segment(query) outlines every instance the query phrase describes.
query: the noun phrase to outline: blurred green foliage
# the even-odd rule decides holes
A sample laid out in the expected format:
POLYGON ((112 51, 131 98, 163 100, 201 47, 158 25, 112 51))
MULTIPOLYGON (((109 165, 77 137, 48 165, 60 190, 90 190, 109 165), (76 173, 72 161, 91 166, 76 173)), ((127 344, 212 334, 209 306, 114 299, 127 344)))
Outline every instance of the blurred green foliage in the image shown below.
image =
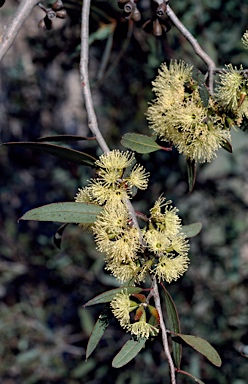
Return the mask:
MULTIPOLYGON (((81 308, 83 304, 97 294, 116 286, 116 281, 104 271, 104 262, 95 249, 93 239, 74 224, 66 228, 61 250, 54 248, 52 238, 58 226, 53 223, 17 222, 18 218, 31 208, 57 201, 73 201, 77 188, 85 184, 93 174, 92 170, 62 161, 51 156, 20 149, 0 149, 1 176, 0 183, 1 214, 0 287, 1 302, 0 307, 0 375, 3 384, 57 383, 62 384, 91 383, 150 384, 167 382, 168 371, 159 340, 153 342, 122 370, 111 369, 111 361, 127 339, 127 335, 115 324, 110 327, 89 361, 83 362, 88 338, 102 307, 81 308)), ((240 347, 248 344, 247 284, 248 280, 248 223, 247 219, 248 189, 247 135, 241 131, 233 132, 233 155, 221 150, 213 163, 199 166, 195 188, 192 194, 187 195, 187 178, 185 161, 174 149, 171 153, 157 152, 142 156, 139 161, 151 172, 150 188, 133 199, 137 209, 146 212, 162 191, 178 208, 184 224, 200 221, 204 224, 202 233, 191 241, 191 266, 183 278, 167 287, 178 307, 182 331, 205 338, 217 349, 223 361, 222 367, 218 369, 188 347, 184 347, 182 368, 201 378, 207 384, 245 384, 247 380, 247 360, 240 354, 240 347)), ((83 110, 78 70, 80 35, 80 3, 73 1, 65 1, 68 18, 49 32, 38 30, 40 10, 35 10, 10 52, 3 61, 1 83, 1 142, 31 140, 47 134, 88 134, 86 114, 83 110)), ((108 24, 112 19, 117 20, 106 76, 96 82, 107 40, 93 40, 90 52, 90 70, 99 124, 111 148, 121 148, 120 139, 126 132, 149 133, 144 115, 148 101, 152 99, 151 84, 160 62, 180 57, 204 70, 204 66, 187 42, 174 27, 163 37, 156 38, 134 25, 132 35, 128 37, 128 27, 114 1, 94 1, 91 16, 91 34, 96 33, 101 22, 108 24)), ((248 54, 242 48, 240 38, 247 27, 248 5, 244 1, 225 0, 175 1, 171 5, 181 19, 219 66, 229 63, 248 67, 248 54)), ((73 148, 86 151, 95 156, 100 154, 96 143, 76 143, 73 148)), ((150 3, 142 1, 140 5, 144 18, 149 17, 150 3)), ((16 4, 11 2, 3 7, 6 18, 16 4)), ((178 384, 193 382, 183 376, 178 376, 178 384)))

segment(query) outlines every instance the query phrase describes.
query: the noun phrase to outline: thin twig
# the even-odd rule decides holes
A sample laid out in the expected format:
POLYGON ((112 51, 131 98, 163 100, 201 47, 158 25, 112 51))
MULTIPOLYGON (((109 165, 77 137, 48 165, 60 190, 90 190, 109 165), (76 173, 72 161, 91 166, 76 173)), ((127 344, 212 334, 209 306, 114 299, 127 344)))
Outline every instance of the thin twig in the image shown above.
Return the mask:
POLYGON ((164 321, 163 316, 158 288, 156 278, 154 277, 152 286, 152 290, 151 292, 154 299, 155 305, 159 315, 161 332, 162 332, 162 338, 164 350, 169 366, 170 370, 171 384, 176 384, 175 369, 173 361, 170 352, 168 341, 167 333, 164 321))
POLYGON ((82 84, 85 102, 88 118, 88 122, 89 128, 96 138, 103 152, 109 152, 109 148, 101 133, 99 129, 97 120, 93 104, 91 91, 89 81, 88 67, 89 53, 89 47, 88 43, 89 33, 89 16, 90 10, 91 0, 84 0, 82 7, 82 17, 81 40, 81 47, 80 70, 81 80, 82 84))
POLYGON ((39 1, 37 0, 22 0, 17 9, 15 14, 4 31, 2 37, 0 37, 0 61, 8 51, 11 46, 13 43, 19 31, 26 20, 35 6, 36 6, 39 1))
POLYGON ((167 6, 167 11, 166 11, 168 16, 176 27, 189 42, 193 48, 196 54, 205 62, 208 67, 209 85, 209 90, 212 95, 213 93, 213 80, 214 70, 216 66, 214 62, 211 58, 201 47, 197 41, 189 31, 182 23, 175 14, 174 12, 168 4, 167 6))

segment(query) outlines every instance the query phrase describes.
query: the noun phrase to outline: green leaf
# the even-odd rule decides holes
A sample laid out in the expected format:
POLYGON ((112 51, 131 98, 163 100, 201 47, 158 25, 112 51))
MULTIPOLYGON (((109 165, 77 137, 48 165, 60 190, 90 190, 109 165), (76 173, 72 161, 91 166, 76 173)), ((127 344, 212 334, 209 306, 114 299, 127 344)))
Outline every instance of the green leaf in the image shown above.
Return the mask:
MULTIPOLYGON (((180 333, 180 323, 178 314, 175 303, 163 284, 161 284, 164 291, 165 304, 167 316, 168 325, 168 329, 175 333, 180 333)), ((180 368, 182 353, 182 346, 178 343, 176 343, 172 338, 172 351, 174 359, 175 364, 178 369, 180 368)))
POLYGON ((121 140, 121 144, 125 147, 142 154, 150 153, 159 150, 163 148, 157 144, 151 137, 145 135, 132 133, 128 133, 123 136, 121 140))
POLYGON ((205 384, 203 381, 197 378, 193 375, 190 373, 183 371, 181 371, 177 372, 185 375, 186 375, 190 377, 196 382, 199 384, 205 384))
POLYGON ((95 349, 100 340, 108 326, 109 326, 110 321, 113 317, 113 313, 111 311, 109 307, 105 307, 105 308, 99 317, 95 325, 91 335, 88 342, 86 352, 86 360, 88 359, 91 354, 95 349))
POLYGON ((38 138, 37 141, 41 142, 45 141, 52 142, 59 142, 57 141, 64 142, 79 141, 88 140, 86 141, 94 140, 97 138, 95 137, 88 137, 76 135, 51 135, 47 136, 43 136, 38 138))
POLYGON ((193 79, 197 81, 198 85, 199 93, 202 101, 205 108, 207 108, 209 103, 209 93, 205 83, 205 78, 203 74, 198 70, 194 68, 192 74, 193 79))
POLYGON ((70 161, 77 164, 89 166, 96 169, 95 163, 96 159, 92 156, 77 150, 72 149, 65 147, 52 144, 45 143, 27 142, 9 142, 2 145, 13 146, 23 147, 25 148, 32 149, 47 153, 68 161, 70 161))
POLYGON ((68 202, 61 203, 55 203, 42 206, 38 208, 33 209, 25 213, 19 220, 24 220, 47 221, 52 221, 66 223, 80 223, 89 224, 94 223, 97 217, 101 212, 103 208, 99 206, 90 203, 68 202))
POLYGON ((199 337, 191 335, 186 335, 178 333, 175 333, 176 336, 180 337, 183 341, 189 345, 204 356, 213 364, 219 367, 221 366, 222 362, 220 357, 216 350, 212 347, 210 343, 209 343, 205 340, 199 337))
POLYGON ((227 151, 227 152, 231 153, 233 152, 232 147, 230 143, 227 139, 223 139, 225 140, 221 142, 221 147, 227 151))
POLYGON ((198 222, 187 225, 183 225, 182 228, 181 232, 186 235, 187 238, 191 238, 194 237, 200 233, 202 228, 202 224, 201 222, 198 222))
POLYGON ((128 294, 139 293, 142 291, 142 288, 131 286, 133 287, 122 287, 107 291, 97 296, 90 300, 85 304, 82 306, 85 307, 102 303, 106 303, 112 301, 116 294, 121 292, 124 288, 126 289, 128 294))
POLYGON ((133 359, 140 351, 144 346, 147 339, 145 338, 141 338, 136 340, 133 338, 129 340, 128 340, 119 352, 115 357, 112 362, 112 366, 115 368, 120 368, 125 365, 133 359))
POLYGON ((113 29, 113 24, 102 24, 99 29, 97 29, 94 33, 90 34, 88 42, 89 46, 90 45, 96 40, 105 40, 112 32, 113 34, 114 27, 113 29))
POLYGON ((188 177, 189 193, 191 193, 194 187, 195 182, 196 178, 196 165, 194 160, 192 161, 188 159, 187 160, 187 169, 188 177))

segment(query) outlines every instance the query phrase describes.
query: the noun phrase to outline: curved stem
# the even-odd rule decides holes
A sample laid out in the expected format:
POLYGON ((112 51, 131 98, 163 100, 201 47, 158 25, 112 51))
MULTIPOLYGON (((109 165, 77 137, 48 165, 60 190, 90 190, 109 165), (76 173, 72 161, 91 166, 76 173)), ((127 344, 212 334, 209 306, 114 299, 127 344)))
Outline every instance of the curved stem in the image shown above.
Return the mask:
POLYGON ((91 0, 84 0, 82 7, 82 18, 81 41, 81 47, 80 68, 80 72, 85 102, 88 118, 88 122, 89 128, 96 138, 103 152, 109 152, 109 148, 101 133, 99 129, 97 120, 93 104, 91 91, 89 83, 88 63, 89 59, 89 46, 88 42, 89 34, 89 16, 90 10, 91 0))
POLYGON ((4 31, 0 41, 0 60, 4 57, 13 43, 19 31, 26 20, 35 6, 36 6, 39 1, 40 0, 22 0, 17 9, 16 12, 13 17, 4 31))
POLYGON ((175 14, 173 10, 171 9, 169 5, 167 5, 167 11, 166 11, 168 16, 176 27, 189 42, 193 48, 196 54, 205 62, 208 67, 209 85, 209 89, 211 94, 213 94, 213 80, 215 65, 214 61, 211 58, 201 47, 197 41, 189 31, 182 23, 175 14))
POLYGON ((160 326, 162 334, 162 338, 164 350, 169 366, 170 370, 171 384, 176 384, 175 369, 173 361, 170 352, 167 334, 167 332, 164 321, 163 316, 158 288, 156 279, 154 276, 152 287, 151 295, 153 296, 156 308, 158 312, 160 321, 160 326))

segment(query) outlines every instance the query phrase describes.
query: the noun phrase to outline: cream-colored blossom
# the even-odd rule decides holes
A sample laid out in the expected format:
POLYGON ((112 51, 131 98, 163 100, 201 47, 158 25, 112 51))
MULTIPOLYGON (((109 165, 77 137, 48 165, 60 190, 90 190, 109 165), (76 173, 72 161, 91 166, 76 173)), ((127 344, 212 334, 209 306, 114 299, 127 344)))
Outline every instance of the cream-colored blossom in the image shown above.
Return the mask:
POLYGON ((162 232, 155 229, 150 229, 152 230, 147 230, 144 236, 144 238, 150 251, 158 255, 159 255, 165 252, 169 248, 171 244, 171 239, 167 236, 166 232, 162 232))
POLYGON ((246 30, 246 31, 243 35, 242 40, 241 38, 244 48, 247 49, 248 49, 248 30, 246 30))
POLYGON ((218 102, 228 110, 237 111, 240 97, 240 93, 245 82, 244 77, 242 73, 242 65, 238 71, 237 67, 233 67, 231 63, 230 65, 226 65, 226 69, 220 75, 220 83, 216 90, 215 96, 218 102))
POLYGON ((126 168, 132 164, 134 160, 134 153, 127 151, 126 152, 117 150, 112 150, 111 152, 105 153, 99 157, 99 158, 95 163, 98 167, 102 168, 113 169, 122 169, 126 168))
POLYGON ((116 294, 114 298, 110 303, 110 306, 112 311, 114 315, 119 321, 121 326, 124 328, 128 327, 130 323, 130 312, 137 308, 138 304, 130 300, 130 294, 127 293, 127 289, 124 288, 121 292, 116 294))
POLYGON ((108 186, 104 184, 98 179, 92 179, 89 184, 88 188, 92 197, 92 201, 94 201, 102 205, 105 203, 116 205, 117 205, 128 198, 128 195, 127 190, 124 185, 119 184, 115 184, 110 186, 108 186))
POLYGON ((189 263, 190 261, 188 257, 184 253, 183 255, 179 255, 175 257, 170 257, 165 255, 159 258, 158 262, 153 271, 153 272, 158 279, 158 281, 164 280, 168 282, 169 284, 172 280, 176 280, 185 273, 188 268, 189 263))
POLYGON ((123 283, 131 280, 136 277, 136 276, 140 269, 135 262, 130 261, 130 262, 125 264, 123 263, 117 262, 110 260, 106 260, 106 265, 105 269, 111 272, 112 275, 118 280, 123 283))
POLYGON ((161 195, 154 205, 153 208, 150 209, 151 217, 152 222, 156 225, 156 229, 160 230, 161 232, 166 231, 167 236, 172 237, 176 235, 179 231, 181 227, 181 220, 177 214, 178 210, 177 208, 172 206, 170 200, 168 201, 162 196, 161 195))
POLYGON ((130 174, 126 179, 130 187, 136 187, 139 189, 143 190, 147 189, 149 176, 150 175, 148 171, 147 173, 143 166, 136 164, 132 170, 130 174))
POLYGON ((76 202, 85 203, 90 203, 91 201, 91 195, 90 191, 88 187, 83 187, 85 188, 80 188, 78 189, 78 193, 76 194, 75 199, 76 202))
POLYGON ((147 339, 151 336, 155 336, 159 333, 159 329, 152 325, 146 322, 146 314, 144 311, 141 317, 137 322, 130 324, 129 323, 128 329, 131 333, 139 338, 147 338, 147 339))

